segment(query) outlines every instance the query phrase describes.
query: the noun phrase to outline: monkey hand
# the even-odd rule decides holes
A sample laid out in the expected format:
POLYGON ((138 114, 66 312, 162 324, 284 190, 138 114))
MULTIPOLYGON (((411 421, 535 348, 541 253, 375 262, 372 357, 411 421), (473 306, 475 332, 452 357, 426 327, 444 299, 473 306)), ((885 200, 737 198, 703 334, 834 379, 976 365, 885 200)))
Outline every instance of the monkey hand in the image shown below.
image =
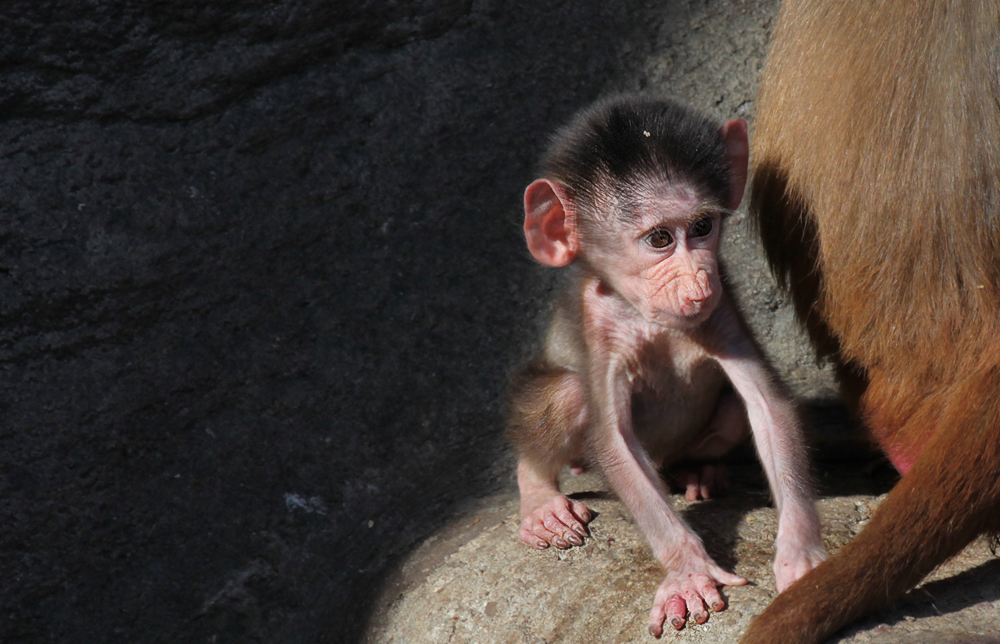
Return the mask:
POLYGON ((776 544, 776 554, 774 564, 774 570, 777 589, 779 594, 827 558, 828 554, 818 534, 807 538, 796 537, 790 538, 780 537, 776 544))
POLYGON ((689 615, 699 625, 708 619, 708 607, 717 613, 727 606, 716 587, 723 585, 744 585, 748 580, 740 576, 727 572, 718 566, 704 550, 703 546, 693 537, 667 560, 666 565, 668 571, 655 596, 648 626, 649 633, 658 639, 662 634, 665 621, 678 630, 683 628, 689 615))
POLYGON ((552 545, 561 549, 583 545, 583 538, 587 536, 585 525, 591 520, 591 513, 584 504, 571 500, 557 493, 535 507, 526 507, 526 499, 522 498, 522 522, 518 537, 526 543, 539 549, 544 549, 552 545))

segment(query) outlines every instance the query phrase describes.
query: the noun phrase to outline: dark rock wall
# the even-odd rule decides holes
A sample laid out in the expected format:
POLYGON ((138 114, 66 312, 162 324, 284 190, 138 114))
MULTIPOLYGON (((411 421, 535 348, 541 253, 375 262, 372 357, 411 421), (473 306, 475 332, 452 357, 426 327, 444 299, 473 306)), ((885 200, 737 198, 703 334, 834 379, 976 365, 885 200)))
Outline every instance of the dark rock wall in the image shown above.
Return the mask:
POLYGON ((34 0, 0 5, 0 606, 0 641, 9 642, 337 642, 357 639, 385 568, 470 497, 509 482, 510 458, 502 444, 499 390, 545 293, 519 238, 520 199, 545 135, 579 107, 609 89, 637 88, 656 39, 673 32, 676 8, 720 3, 466 1, 380 2, 123 2, 34 0))

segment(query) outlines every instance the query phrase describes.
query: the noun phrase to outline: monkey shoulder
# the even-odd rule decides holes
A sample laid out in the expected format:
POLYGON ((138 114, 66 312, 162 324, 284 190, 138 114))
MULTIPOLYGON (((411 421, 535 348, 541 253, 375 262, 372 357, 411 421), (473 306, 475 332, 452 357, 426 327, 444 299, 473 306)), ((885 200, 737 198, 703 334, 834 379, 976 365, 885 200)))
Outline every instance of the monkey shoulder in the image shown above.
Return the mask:
POLYGON ((579 309, 564 301, 559 301, 553 309, 545 336, 542 351, 542 358, 546 363, 561 368, 576 371, 581 371, 585 369, 585 362, 586 346, 580 330, 579 309))

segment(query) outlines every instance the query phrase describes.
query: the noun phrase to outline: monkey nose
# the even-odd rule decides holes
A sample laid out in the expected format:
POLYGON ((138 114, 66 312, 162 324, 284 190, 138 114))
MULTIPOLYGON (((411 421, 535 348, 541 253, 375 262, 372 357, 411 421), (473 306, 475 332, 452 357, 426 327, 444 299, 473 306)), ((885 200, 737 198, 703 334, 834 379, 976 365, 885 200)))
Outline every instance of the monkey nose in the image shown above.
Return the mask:
POLYGON ((696 316, 701 313, 704 304, 710 299, 712 294, 711 290, 707 288, 701 289, 691 289, 682 295, 680 304, 681 314, 688 317, 696 316))
POLYGON ((693 299, 686 297, 684 297, 681 303, 680 311, 682 315, 690 317, 698 314, 701 310, 704 299, 693 299))
POLYGON ((697 271, 681 291, 682 304, 697 306, 711 298, 712 294, 712 289, 707 275, 702 271, 697 271))
POLYGON ((687 289, 682 296, 682 304, 696 307, 711 298, 712 294, 712 290, 706 286, 699 286, 687 289))

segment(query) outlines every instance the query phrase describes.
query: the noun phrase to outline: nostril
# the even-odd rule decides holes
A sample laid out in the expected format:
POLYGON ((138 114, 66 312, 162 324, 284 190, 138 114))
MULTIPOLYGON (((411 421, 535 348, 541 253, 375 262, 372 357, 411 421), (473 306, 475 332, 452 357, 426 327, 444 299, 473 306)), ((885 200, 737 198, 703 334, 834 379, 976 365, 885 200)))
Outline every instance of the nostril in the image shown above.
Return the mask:
POLYGON ((690 300, 686 299, 681 305, 680 310, 681 315, 686 316, 690 316, 697 315, 700 311, 702 307, 702 302, 697 300, 690 300))
POLYGON ((683 299, 685 303, 694 304, 699 304, 707 300, 711 297, 711 291, 707 288, 696 288, 688 290, 684 295, 683 299))

